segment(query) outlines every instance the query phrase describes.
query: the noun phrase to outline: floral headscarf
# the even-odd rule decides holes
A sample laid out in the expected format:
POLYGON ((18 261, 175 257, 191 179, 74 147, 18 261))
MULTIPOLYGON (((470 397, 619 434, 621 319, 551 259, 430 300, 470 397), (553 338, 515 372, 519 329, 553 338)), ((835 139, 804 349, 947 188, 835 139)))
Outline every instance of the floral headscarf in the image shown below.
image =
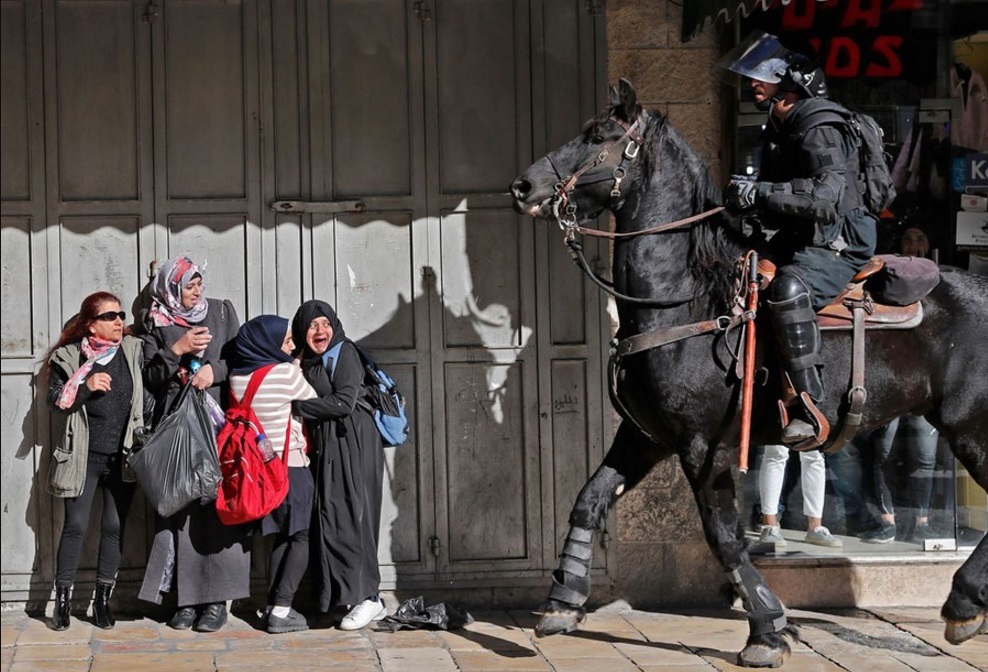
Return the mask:
POLYGON ((81 347, 82 353, 86 356, 86 360, 69 379, 64 386, 57 402, 57 406, 63 410, 71 407, 76 400, 78 389, 86 380, 94 365, 98 363, 104 365, 110 361, 116 353, 122 341, 111 341, 94 335, 82 338, 81 347))
POLYGON ((198 302, 191 308, 185 308, 182 303, 182 288, 190 282, 196 275, 203 276, 200 268, 187 257, 178 257, 164 263, 158 271, 151 285, 151 305, 148 315, 149 327, 176 324, 186 327, 201 323, 207 314, 208 304, 204 292, 200 297, 198 302))

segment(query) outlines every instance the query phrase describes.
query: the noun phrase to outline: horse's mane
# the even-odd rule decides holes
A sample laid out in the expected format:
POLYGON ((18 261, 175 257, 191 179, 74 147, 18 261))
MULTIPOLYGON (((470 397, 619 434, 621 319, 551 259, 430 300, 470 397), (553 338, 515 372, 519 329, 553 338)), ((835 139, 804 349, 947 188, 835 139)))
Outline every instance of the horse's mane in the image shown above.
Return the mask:
MULTIPOLYGON (((642 152, 645 158, 645 183, 650 184, 654 171, 675 167, 671 180, 675 182, 669 192, 676 198, 680 198, 690 206, 681 213, 682 218, 721 206, 721 188, 713 178, 704 160, 689 144, 681 134, 661 113, 654 111, 649 117, 644 135, 648 151, 642 152)), ((722 211, 691 227, 688 269, 696 281, 697 297, 708 296, 721 308, 726 308, 734 298, 738 273, 736 262, 746 249, 738 233, 730 226, 728 218, 722 211)))

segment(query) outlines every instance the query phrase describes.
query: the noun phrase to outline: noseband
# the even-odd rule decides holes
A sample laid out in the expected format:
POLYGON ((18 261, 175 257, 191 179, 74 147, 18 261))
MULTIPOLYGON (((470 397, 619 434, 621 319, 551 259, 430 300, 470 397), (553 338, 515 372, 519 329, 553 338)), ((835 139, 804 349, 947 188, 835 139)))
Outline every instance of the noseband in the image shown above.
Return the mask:
POLYGON ((552 204, 553 215, 563 230, 567 232, 567 237, 571 237, 577 226, 577 207, 571 196, 575 187, 610 180, 615 181, 610 193, 612 210, 618 210, 623 204, 620 188, 627 173, 626 164, 636 159, 644 140, 638 128, 643 125, 644 114, 640 114, 630 125, 612 115, 610 119, 626 131, 621 137, 605 146, 594 158, 587 162, 572 174, 564 178, 548 154, 546 158, 559 180, 554 186, 552 204), (610 171, 604 170, 593 173, 589 172, 606 162, 613 148, 628 140, 621 154, 621 161, 610 171))

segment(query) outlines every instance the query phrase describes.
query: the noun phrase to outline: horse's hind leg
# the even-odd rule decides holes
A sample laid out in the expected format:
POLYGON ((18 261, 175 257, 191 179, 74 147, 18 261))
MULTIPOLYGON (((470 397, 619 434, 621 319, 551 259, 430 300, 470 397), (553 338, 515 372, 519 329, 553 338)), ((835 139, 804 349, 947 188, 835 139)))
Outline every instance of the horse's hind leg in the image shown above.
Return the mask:
POLYGON ((946 621, 945 632, 945 639, 952 644, 960 644, 982 633, 988 633, 988 536, 984 536, 974 551, 954 575, 950 594, 941 611, 942 618, 946 621))
POLYGON ((623 422, 603 463, 584 486, 579 494, 569 517, 570 528, 560 556, 560 566, 553 572, 550 593, 540 610, 542 615, 534 633, 541 637, 574 630, 585 616, 584 605, 590 594, 590 570, 592 559, 592 543, 594 530, 602 527, 609 508, 622 493, 636 485, 660 459, 672 454, 653 444, 637 430, 623 422))
POLYGON ((769 588, 751 562, 744 541, 744 535, 737 506, 735 478, 732 469, 734 452, 721 449, 709 449, 699 438, 681 458, 684 470, 694 491, 707 542, 715 556, 727 572, 730 580, 741 597, 747 613, 749 636, 745 646, 738 656, 738 664, 747 667, 778 667, 790 656, 791 649, 787 641, 780 634, 787 629, 784 606, 769 588))
MULTIPOLYGON (((959 644, 981 633, 988 633, 988 535, 986 535, 954 575, 951 591, 941 610, 941 616, 946 621, 945 639, 952 644, 959 644)), ((954 453, 981 487, 988 491, 988 448, 976 446, 972 443, 962 443, 955 447, 954 453)))

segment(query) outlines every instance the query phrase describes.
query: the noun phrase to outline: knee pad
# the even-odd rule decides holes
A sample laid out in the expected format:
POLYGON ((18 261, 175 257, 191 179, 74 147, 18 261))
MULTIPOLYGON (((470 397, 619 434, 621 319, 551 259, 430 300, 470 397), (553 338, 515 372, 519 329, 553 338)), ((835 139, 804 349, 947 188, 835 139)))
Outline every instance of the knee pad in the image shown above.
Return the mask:
POLYGON ((804 295, 809 299, 810 295, 810 290, 808 286, 800 275, 789 267, 784 267, 776 276, 772 283, 770 290, 770 300, 776 303, 787 302, 804 295))

